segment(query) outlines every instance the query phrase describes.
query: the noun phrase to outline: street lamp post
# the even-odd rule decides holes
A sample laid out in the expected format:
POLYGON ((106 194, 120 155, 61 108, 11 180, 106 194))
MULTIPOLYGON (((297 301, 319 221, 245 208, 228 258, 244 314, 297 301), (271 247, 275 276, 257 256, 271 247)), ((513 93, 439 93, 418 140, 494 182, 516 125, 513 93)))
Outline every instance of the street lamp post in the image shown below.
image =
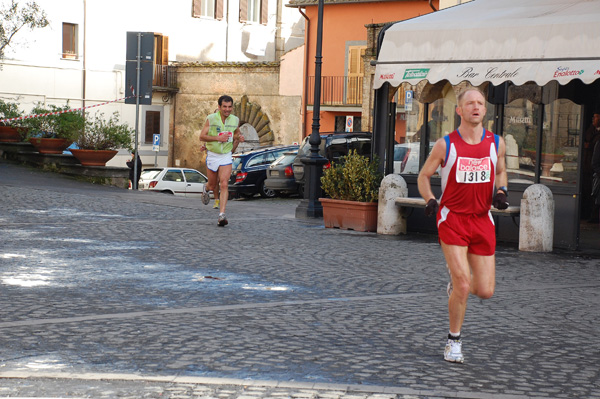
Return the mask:
POLYGON ((319 154, 319 147, 321 140, 319 131, 320 125, 321 70, 322 60, 322 42, 323 20, 323 12, 324 0, 318 0, 318 7, 317 36, 316 44, 315 63, 315 79, 312 132, 309 139, 310 149, 310 155, 300 158, 305 166, 305 173, 306 177, 305 181, 304 198, 300 203, 296 209, 296 218, 313 218, 322 217, 323 213, 322 205, 318 199, 322 196, 322 192, 320 180, 323 172, 323 166, 327 163, 327 159, 319 154))

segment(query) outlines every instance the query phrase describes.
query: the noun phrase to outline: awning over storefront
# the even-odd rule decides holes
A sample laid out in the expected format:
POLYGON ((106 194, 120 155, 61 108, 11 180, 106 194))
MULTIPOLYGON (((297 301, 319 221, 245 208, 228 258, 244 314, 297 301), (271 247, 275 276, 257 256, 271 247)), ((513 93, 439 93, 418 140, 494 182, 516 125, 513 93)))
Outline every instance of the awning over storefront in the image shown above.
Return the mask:
POLYGON ((576 78, 588 84, 600 78, 600 0, 475 0, 470 2, 409 20, 396 23, 386 30, 376 67, 374 88, 378 89, 387 81, 394 87, 404 82, 415 84, 425 79, 432 84, 445 79, 454 85, 466 80, 476 87, 487 81, 497 86, 507 80, 519 85, 532 81, 542 86, 554 79, 563 85, 576 78))

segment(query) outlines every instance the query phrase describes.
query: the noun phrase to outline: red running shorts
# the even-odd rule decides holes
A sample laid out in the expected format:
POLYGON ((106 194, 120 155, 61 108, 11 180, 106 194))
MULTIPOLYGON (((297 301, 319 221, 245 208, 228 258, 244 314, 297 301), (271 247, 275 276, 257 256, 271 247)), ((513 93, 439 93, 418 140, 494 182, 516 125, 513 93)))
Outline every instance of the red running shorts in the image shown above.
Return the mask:
POLYGON ((474 214, 463 214, 451 212, 448 208, 444 207, 438 212, 437 219, 437 223, 439 240, 448 245, 464 246, 468 247, 468 252, 476 255, 487 256, 494 255, 496 244, 495 226, 491 213, 482 214, 478 215, 474 214))

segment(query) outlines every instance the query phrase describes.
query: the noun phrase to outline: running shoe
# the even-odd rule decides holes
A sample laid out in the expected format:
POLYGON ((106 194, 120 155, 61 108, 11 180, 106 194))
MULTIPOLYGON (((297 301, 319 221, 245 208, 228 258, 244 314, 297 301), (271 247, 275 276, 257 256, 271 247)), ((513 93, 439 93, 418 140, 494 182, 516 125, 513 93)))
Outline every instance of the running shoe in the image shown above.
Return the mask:
POLYGON ((220 201, 219 199, 215 199, 213 207, 213 209, 219 209, 220 205, 220 201))
POLYGON ((447 292, 449 298, 453 290, 452 277, 448 264, 446 264, 447 270, 449 277, 449 281, 447 285, 447 292))
POLYGON ((445 347, 444 358, 445 361, 457 363, 464 363, 464 358, 462 354, 462 343, 461 339, 456 340, 452 339, 448 339, 445 347))
POLYGON ((204 205, 208 205, 210 201, 210 197, 209 193, 206 188, 206 184, 205 186, 204 184, 203 191, 201 194, 201 200, 204 205))
POLYGON ((226 214, 220 214, 218 218, 218 226, 223 227, 228 224, 228 221, 225 215, 226 214))

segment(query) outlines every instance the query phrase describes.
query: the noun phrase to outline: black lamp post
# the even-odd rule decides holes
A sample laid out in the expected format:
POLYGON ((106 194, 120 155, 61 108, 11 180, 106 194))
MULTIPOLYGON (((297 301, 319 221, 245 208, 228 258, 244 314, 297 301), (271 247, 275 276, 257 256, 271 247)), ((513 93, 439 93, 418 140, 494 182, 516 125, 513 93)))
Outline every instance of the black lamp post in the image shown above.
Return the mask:
POLYGON ((319 154, 319 147, 321 140, 319 131, 320 125, 321 70, 322 60, 322 42, 323 20, 323 12, 324 0, 318 0, 317 38, 315 60, 315 78, 312 132, 308 142, 311 146, 309 155, 300 159, 305 164, 305 176, 304 199, 301 201, 296 210, 296 218, 311 218, 322 217, 323 213, 322 205, 318 199, 322 196, 322 192, 320 179, 323 173, 323 166, 327 163, 327 159, 323 157, 319 154))

